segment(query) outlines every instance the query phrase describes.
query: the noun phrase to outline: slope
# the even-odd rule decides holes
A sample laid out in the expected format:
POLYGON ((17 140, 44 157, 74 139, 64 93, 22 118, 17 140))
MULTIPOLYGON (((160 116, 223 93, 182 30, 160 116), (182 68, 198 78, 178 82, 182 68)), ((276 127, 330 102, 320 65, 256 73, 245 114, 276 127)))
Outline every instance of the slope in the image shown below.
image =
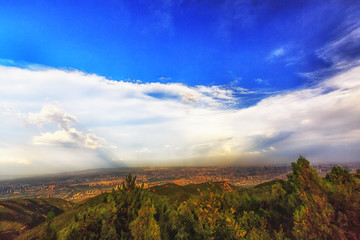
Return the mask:
POLYGON ((27 230, 31 229, 44 222, 48 213, 52 211, 56 216, 64 212, 73 206, 74 204, 61 199, 17 199, 15 200, 0 201, 0 239, 5 240, 14 238, 22 233, 27 230))

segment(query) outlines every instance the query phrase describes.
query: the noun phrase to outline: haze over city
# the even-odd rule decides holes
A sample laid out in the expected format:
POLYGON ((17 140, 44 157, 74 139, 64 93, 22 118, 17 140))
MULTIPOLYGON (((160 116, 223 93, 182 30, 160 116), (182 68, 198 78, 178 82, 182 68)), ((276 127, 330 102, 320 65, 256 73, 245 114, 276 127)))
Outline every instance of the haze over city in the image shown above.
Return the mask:
POLYGON ((21 1, 0 3, 0 175, 28 175, 113 167, 248 165, 288 164, 302 154, 314 163, 357 162, 360 151, 360 4, 355 1, 178 1, 165 0, 148 3, 142 1, 79 1, 75 2, 21 1))

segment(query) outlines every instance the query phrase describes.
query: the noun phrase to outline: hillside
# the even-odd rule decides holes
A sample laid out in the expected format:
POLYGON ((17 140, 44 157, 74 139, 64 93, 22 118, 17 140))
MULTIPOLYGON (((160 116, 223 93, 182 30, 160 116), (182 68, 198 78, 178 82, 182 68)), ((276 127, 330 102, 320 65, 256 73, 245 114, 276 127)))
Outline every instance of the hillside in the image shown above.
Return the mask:
MULTIPOLYGON (((232 190, 236 189, 236 188, 224 182, 216 182, 214 183, 209 182, 198 184, 191 184, 183 186, 178 185, 171 183, 152 187, 143 191, 150 192, 152 198, 157 199, 160 195, 160 198, 164 196, 164 200, 170 203, 186 201, 191 197, 195 197, 200 195, 200 192, 206 192, 213 191, 220 192, 232 190)), ((75 216, 82 216, 87 213, 89 209, 96 209, 98 212, 102 209, 110 210, 109 205, 108 199, 112 198, 114 193, 104 193, 100 195, 84 201, 78 204, 74 205, 75 206, 54 219, 51 223, 56 229, 61 229, 66 228, 71 220, 73 220, 75 216)), ((30 239, 45 238, 44 234, 47 230, 47 224, 43 224, 38 226, 31 230, 26 232, 22 235, 16 239, 22 240, 30 239)))
MULTIPOLYGON (((360 183, 359 174, 351 174, 340 167, 334 167, 325 178, 320 178, 305 158, 301 157, 292 166, 293 172, 288 176, 288 180, 276 180, 268 182, 249 188, 242 188, 238 189, 224 182, 195 184, 184 186, 173 184, 167 184, 146 189, 136 186, 136 178, 129 175, 119 189, 110 193, 105 193, 75 205, 56 217, 52 218, 48 217, 44 223, 23 232, 17 239, 23 240, 40 239, 138 239, 186 239, 190 240, 211 239, 342 239, 360 239, 360 183)), ((21 226, 13 226, 20 230, 21 226)))
POLYGON ((8 239, 12 239, 25 231, 35 227, 40 224, 44 222, 49 212, 53 212, 56 216, 68 210, 73 204, 69 202, 65 201, 61 199, 16 199, 14 200, 0 201, 0 239, 4 240, 8 239))

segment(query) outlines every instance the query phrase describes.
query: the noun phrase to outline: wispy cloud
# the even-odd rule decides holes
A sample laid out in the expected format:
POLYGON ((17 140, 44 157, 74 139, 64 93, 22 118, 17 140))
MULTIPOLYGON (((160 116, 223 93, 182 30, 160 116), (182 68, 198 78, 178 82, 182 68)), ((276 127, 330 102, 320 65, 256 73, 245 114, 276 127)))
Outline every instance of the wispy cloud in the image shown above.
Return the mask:
POLYGON ((275 49, 270 55, 273 57, 279 57, 285 55, 285 49, 282 47, 275 49))
POLYGON ((352 24, 343 30, 343 36, 327 44, 322 48, 321 48, 316 51, 316 55, 320 58, 332 64, 332 68, 342 69, 352 67, 360 62, 355 60, 360 60, 360 23, 355 23, 357 24, 352 24))
POLYGON ((272 61, 285 55, 286 54, 286 50, 285 47, 281 47, 277 48, 271 51, 267 59, 268 61, 272 61))
POLYGON ((253 27, 256 23, 260 14, 261 14, 267 4, 263 2, 256 3, 256 5, 253 1, 247 0, 227 0, 222 2, 218 2, 219 4, 218 8, 222 9, 223 13, 219 19, 219 32, 226 37, 229 37, 235 29, 249 29, 253 27))
MULTIPOLYGON (((332 30, 332 34, 336 36, 336 38, 329 41, 319 48, 314 51, 314 55, 319 59, 326 64, 326 66, 316 70, 309 72, 304 72, 300 73, 300 75, 311 80, 318 80, 339 73, 339 72, 348 70, 360 64, 360 25, 358 19, 360 18, 350 13, 348 9, 345 20, 339 23, 338 27, 332 30)), ((354 11, 356 8, 354 5, 354 11)))
POLYGON ((163 82, 164 81, 170 81, 171 79, 171 77, 166 77, 162 76, 158 78, 158 80, 163 82))
POLYGON ((256 78, 254 81, 259 84, 269 85, 269 84, 268 80, 260 78, 256 78))
POLYGON ((11 66, 15 64, 16 63, 12 60, 8 59, 1 59, 0 57, 0 65, 11 66))
POLYGON ((174 13, 182 3, 182 0, 166 0, 162 1, 155 1, 150 3, 146 3, 145 6, 147 9, 146 13, 149 15, 144 17, 148 21, 147 24, 142 24, 143 30, 144 33, 148 33, 153 34, 153 32, 160 32, 164 31, 170 34, 173 34, 175 30, 174 23, 174 16, 173 18, 174 13))

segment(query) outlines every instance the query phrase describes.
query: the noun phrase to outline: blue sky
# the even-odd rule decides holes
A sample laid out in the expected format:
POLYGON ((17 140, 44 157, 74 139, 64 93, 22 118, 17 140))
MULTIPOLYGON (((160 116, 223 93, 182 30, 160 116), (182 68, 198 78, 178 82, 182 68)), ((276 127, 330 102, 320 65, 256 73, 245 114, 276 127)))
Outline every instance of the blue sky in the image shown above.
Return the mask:
MULTIPOLYGON (((349 19, 355 22, 359 19, 359 5, 352 1, 186 1, 164 0, 160 1, 55 1, 3 1, 0 10, 0 46, 1 58, 15 61, 61 68, 73 68, 118 80, 131 79, 139 79, 144 82, 157 82, 160 76, 172 82, 181 82, 191 85, 219 85, 234 82, 246 88, 263 88, 278 90, 293 88, 305 84, 307 79, 298 74, 331 67, 333 63, 316 55, 316 51, 343 34, 347 27, 349 19)), ((345 57, 355 57, 352 52, 345 57)))
POLYGON ((300 153, 311 157, 316 161, 335 161, 346 152, 346 160, 355 161, 359 149, 358 100, 358 71, 360 52, 360 3, 356 1, 289 1, 267 0, 197 1, 193 0, 131 1, 0 1, 0 119, 4 133, 0 138, 0 163, 5 171, 19 174, 25 171, 31 173, 112 166, 109 162, 129 166, 166 164, 175 165, 213 165, 221 158, 224 164, 243 164, 290 161, 300 153), (60 165, 63 158, 72 159, 60 165))

